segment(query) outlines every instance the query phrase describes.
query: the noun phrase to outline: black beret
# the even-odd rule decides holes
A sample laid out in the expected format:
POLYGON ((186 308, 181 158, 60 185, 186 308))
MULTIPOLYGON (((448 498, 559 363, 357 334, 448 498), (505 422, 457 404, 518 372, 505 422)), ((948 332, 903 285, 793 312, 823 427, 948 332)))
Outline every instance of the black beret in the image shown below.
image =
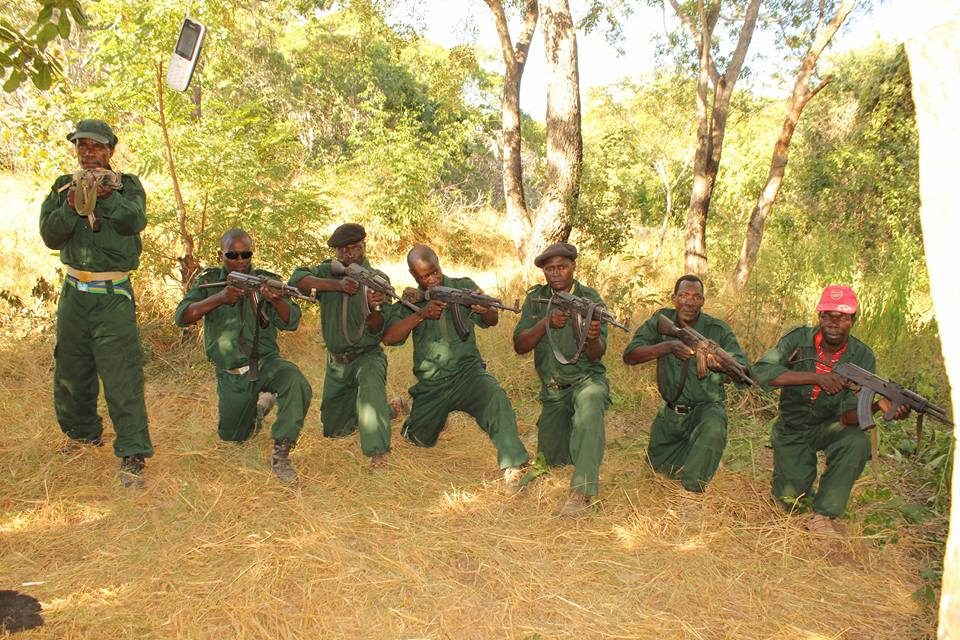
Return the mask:
POLYGON ((557 256, 569 258, 571 260, 576 260, 578 253, 577 248, 571 244, 562 242, 558 242, 551 245, 544 250, 540 255, 535 258, 534 263, 537 268, 542 268, 547 260, 557 256))
POLYGON ((329 239, 327 243, 329 247, 336 248, 356 243, 364 239, 366 235, 364 228, 361 225, 353 223, 346 223, 337 227, 329 239))

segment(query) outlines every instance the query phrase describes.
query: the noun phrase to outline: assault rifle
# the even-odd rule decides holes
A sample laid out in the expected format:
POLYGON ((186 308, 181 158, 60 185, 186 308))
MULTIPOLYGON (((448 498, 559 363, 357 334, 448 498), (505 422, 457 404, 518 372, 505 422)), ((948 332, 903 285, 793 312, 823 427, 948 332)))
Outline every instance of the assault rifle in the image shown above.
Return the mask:
POLYGON ((236 271, 231 271, 225 281, 201 284, 199 289, 228 286, 237 287, 247 293, 259 291, 264 285, 285 297, 291 297, 311 302, 317 302, 316 297, 303 294, 296 288, 275 279, 236 271))
POLYGON ((450 308, 454 326, 462 342, 468 338, 468 331, 462 314, 461 307, 471 307, 476 305, 520 313, 517 303, 512 307, 504 305, 501 300, 484 294, 462 289, 443 286, 430 287, 425 293, 424 300, 434 300, 452 305, 450 308))
POLYGON ((657 329, 660 334, 676 338, 695 352, 698 378, 702 379, 709 373, 707 362, 708 356, 712 356, 721 371, 733 380, 756 386, 760 386, 750 376, 746 367, 740 363, 717 343, 701 334, 689 326, 679 326, 662 314, 657 317, 657 329))
POLYGON ((70 182, 62 186, 58 192, 73 188, 74 192, 74 208, 78 214, 86 216, 92 230, 97 233, 100 229, 100 223, 97 219, 94 212, 98 195, 97 190, 102 187, 108 187, 112 190, 122 190, 122 178, 120 174, 108 169, 98 168, 78 171, 73 176, 70 182))
POLYGON ((559 351, 555 343, 548 320, 546 333, 555 357, 562 364, 571 364, 577 362, 586 345, 587 331, 584 325, 594 320, 613 325, 629 333, 629 327, 621 323, 610 313, 604 305, 587 298, 576 296, 567 292, 559 292, 555 291, 551 298, 533 298, 534 302, 547 304, 546 316, 549 318, 550 313, 553 308, 571 317, 573 321, 573 330, 578 342, 578 349, 571 359, 567 357, 559 351))
POLYGON ((844 378, 845 386, 858 394, 857 414, 859 426, 863 431, 875 427, 872 406, 876 393, 890 400, 890 407, 884 414, 884 419, 891 420, 894 416, 899 405, 905 405, 917 413, 916 433, 918 452, 922 433, 922 423, 924 415, 928 415, 945 425, 952 427, 954 423, 948 418, 945 409, 935 405, 919 394, 894 382, 882 378, 854 364, 847 362, 841 362, 833 366, 832 372, 844 378))
POLYGON ((397 294, 394 288, 384 277, 360 264, 345 265, 334 259, 330 264, 331 275, 349 278, 366 288, 384 295, 392 300, 397 300, 414 311, 419 311, 417 307, 397 294))

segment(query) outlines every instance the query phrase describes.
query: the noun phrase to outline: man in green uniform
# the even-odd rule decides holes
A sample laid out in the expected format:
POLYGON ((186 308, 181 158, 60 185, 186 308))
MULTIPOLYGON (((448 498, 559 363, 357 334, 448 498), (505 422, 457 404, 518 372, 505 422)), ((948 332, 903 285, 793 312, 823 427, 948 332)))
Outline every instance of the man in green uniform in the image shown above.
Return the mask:
POLYGON ((257 403, 260 392, 276 393, 278 411, 271 433, 274 443, 271 466, 278 479, 285 483, 293 482, 298 476, 288 456, 297 440, 312 397, 312 389, 296 365, 280 357, 277 341, 278 330, 293 331, 299 324, 301 312, 298 306, 275 290, 263 285, 258 293, 247 293, 235 286, 201 287, 213 283, 225 283, 228 274, 234 271, 277 279, 276 275, 264 270, 252 268, 253 240, 243 229, 230 229, 222 235, 218 256, 223 266, 208 269, 199 275, 177 308, 175 318, 178 326, 185 327, 203 318, 205 350, 208 358, 216 367, 219 413, 218 434, 223 441, 241 442, 249 439, 260 427, 257 403))
POLYGON ((575 465, 571 481, 572 493, 560 512, 561 516, 573 517, 587 512, 599 490, 599 471, 605 447, 604 414, 610 403, 609 386, 601 360, 606 350, 607 326, 594 319, 585 324, 586 338, 582 355, 573 362, 562 364, 560 358, 568 361, 579 345, 572 320, 554 309, 547 315, 547 303, 537 301, 551 298, 554 292, 566 292, 603 304, 597 292, 574 279, 577 248, 567 243, 554 243, 535 259, 535 265, 543 270, 547 284, 530 287, 523 303, 520 320, 514 331, 514 349, 519 355, 534 351, 535 368, 541 381, 540 400, 543 408, 538 421, 538 450, 551 466, 575 465), (550 336, 560 354, 556 353, 551 344, 550 336))
MULTIPOLYGON (((335 278, 331 270, 331 260, 312 267, 299 267, 288 282, 305 293, 316 292, 321 306, 321 330, 328 354, 320 412, 324 437, 340 437, 348 435, 359 429, 362 453, 369 457, 373 468, 384 467, 390 448, 391 409, 386 396, 387 359, 380 344, 384 318, 381 308, 385 301, 384 294, 370 290, 362 294, 358 282, 346 277, 335 278)), ((337 261, 346 266, 357 264, 369 269, 370 265, 365 256, 365 230, 360 224, 348 223, 339 226, 328 239, 328 246, 335 249, 337 261)), ((389 281, 386 275, 377 271, 380 276, 389 281)))
POLYGON ((717 343, 743 365, 747 366, 747 359, 730 327, 722 321, 702 312, 704 293, 702 281, 696 275, 686 275, 677 280, 673 294, 674 309, 660 309, 638 329, 624 352, 623 359, 628 366, 656 359, 658 387, 664 401, 651 427, 648 456, 653 468, 672 477, 678 477, 683 487, 690 492, 702 492, 717 470, 727 439, 724 383, 729 381, 711 357, 707 358, 708 374, 703 378, 689 372, 693 350, 681 341, 661 335, 657 329, 657 318, 662 314, 680 326, 688 326, 717 343))
POLYGON ((425 299, 425 292, 431 287, 442 286, 471 291, 480 291, 471 278, 453 278, 443 274, 436 253, 427 246, 417 245, 407 255, 409 271, 419 285, 415 295, 403 295, 421 309, 415 313, 401 304, 391 305, 382 342, 388 345, 403 344, 412 331, 414 344, 413 369, 418 381, 410 390, 413 401, 412 411, 401 429, 402 435, 418 446, 434 447, 451 411, 464 411, 476 419, 480 427, 487 433, 497 449, 499 466, 504 473, 505 491, 510 496, 521 490, 522 467, 528 460, 528 453, 518 437, 515 413, 506 394, 497 381, 486 369, 477 347, 474 327, 486 328, 498 325, 499 317, 497 309, 476 305, 463 312, 466 336, 459 336, 446 303, 425 299))
MULTIPOLYGON (((856 318, 858 302, 852 288, 841 285, 830 285, 824 289, 818 307, 819 325, 815 327, 799 327, 789 332, 757 362, 752 371, 759 382, 766 390, 782 386, 779 404, 779 415, 772 432, 774 459, 772 492, 775 499, 790 509, 803 496, 813 496, 813 513, 805 525, 812 531, 833 535, 842 533, 842 528, 834 520, 844 512, 854 484, 862 472, 870 455, 869 437, 859 428, 856 409, 857 397, 831 369, 837 362, 849 362, 874 373, 876 359, 869 347, 849 334, 856 318), (817 474, 817 451, 825 451, 826 468, 814 493, 813 485, 817 474)), ((889 401, 882 397, 873 406, 874 411, 891 407, 889 401)), ((894 419, 901 419, 909 415, 909 407, 899 406, 894 419)))
MULTIPOLYGON (((141 485, 145 459, 153 454, 148 428, 144 396, 143 354, 138 335, 133 292, 128 273, 138 267, 142 245, 139 233, 146 227, 145 194, 140 181, 132 174, 120 174, 120 188, 104 184, 97 189, 94 224, 75 209, 77 194, 70 175, 59 176, 41 207, 40 232, 45 246, 60 251, 60 259, 67 271, 57 310, 54 385, 54 403, 60 427, 73 443, 101 446, 103 425, 97 410, 100 377, 115 433, 114 452, 121 460, 121 480, 124 486, 141 485)), ((82 120, 67 138, 74 145, 82 170, 111 170, 110 162, 118 139, 109 125, 101 120, 82 120)))

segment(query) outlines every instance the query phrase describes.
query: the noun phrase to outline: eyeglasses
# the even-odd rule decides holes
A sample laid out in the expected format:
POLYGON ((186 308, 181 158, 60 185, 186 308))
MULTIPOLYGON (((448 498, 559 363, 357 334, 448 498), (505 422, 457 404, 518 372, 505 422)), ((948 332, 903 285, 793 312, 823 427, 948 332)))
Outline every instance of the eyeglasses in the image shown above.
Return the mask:
POLYGON ((230 260, 235 260, 239 258, 246 259, 250 259, 253 255, 253 251, 244 251, 240 252, 232 251, 223 252, 225 257, 230 260))

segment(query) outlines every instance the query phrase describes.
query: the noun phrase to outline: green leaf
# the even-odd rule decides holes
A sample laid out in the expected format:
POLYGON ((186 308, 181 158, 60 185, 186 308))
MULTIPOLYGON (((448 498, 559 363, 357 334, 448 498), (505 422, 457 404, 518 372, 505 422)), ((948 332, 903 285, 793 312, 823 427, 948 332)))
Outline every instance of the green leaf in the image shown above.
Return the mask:
POLYGON ((37 72, 33 74, 31 79, 36 87, 41 90, 48 90, 52 84, 52 73, 49 65, 44 64, 39 67, 37 72))
POLYGON ((68 13, 61 11, 58 22, 58 32, 61 38, 64 39, 68 38, 71 30, 71 23, 68 16, 68 13))
POLYGON ((21 74, 15 70, 13 70, 3 86, 3 90, 8 93, 11 93, 17 89, 22 81, 21 74))
POLYGON ((46 23, 41 29, 36 39, 38 48, 42 51, 44 50, 49 42, 58 36, 58 29, 56 24, 50 23, 46 23))

